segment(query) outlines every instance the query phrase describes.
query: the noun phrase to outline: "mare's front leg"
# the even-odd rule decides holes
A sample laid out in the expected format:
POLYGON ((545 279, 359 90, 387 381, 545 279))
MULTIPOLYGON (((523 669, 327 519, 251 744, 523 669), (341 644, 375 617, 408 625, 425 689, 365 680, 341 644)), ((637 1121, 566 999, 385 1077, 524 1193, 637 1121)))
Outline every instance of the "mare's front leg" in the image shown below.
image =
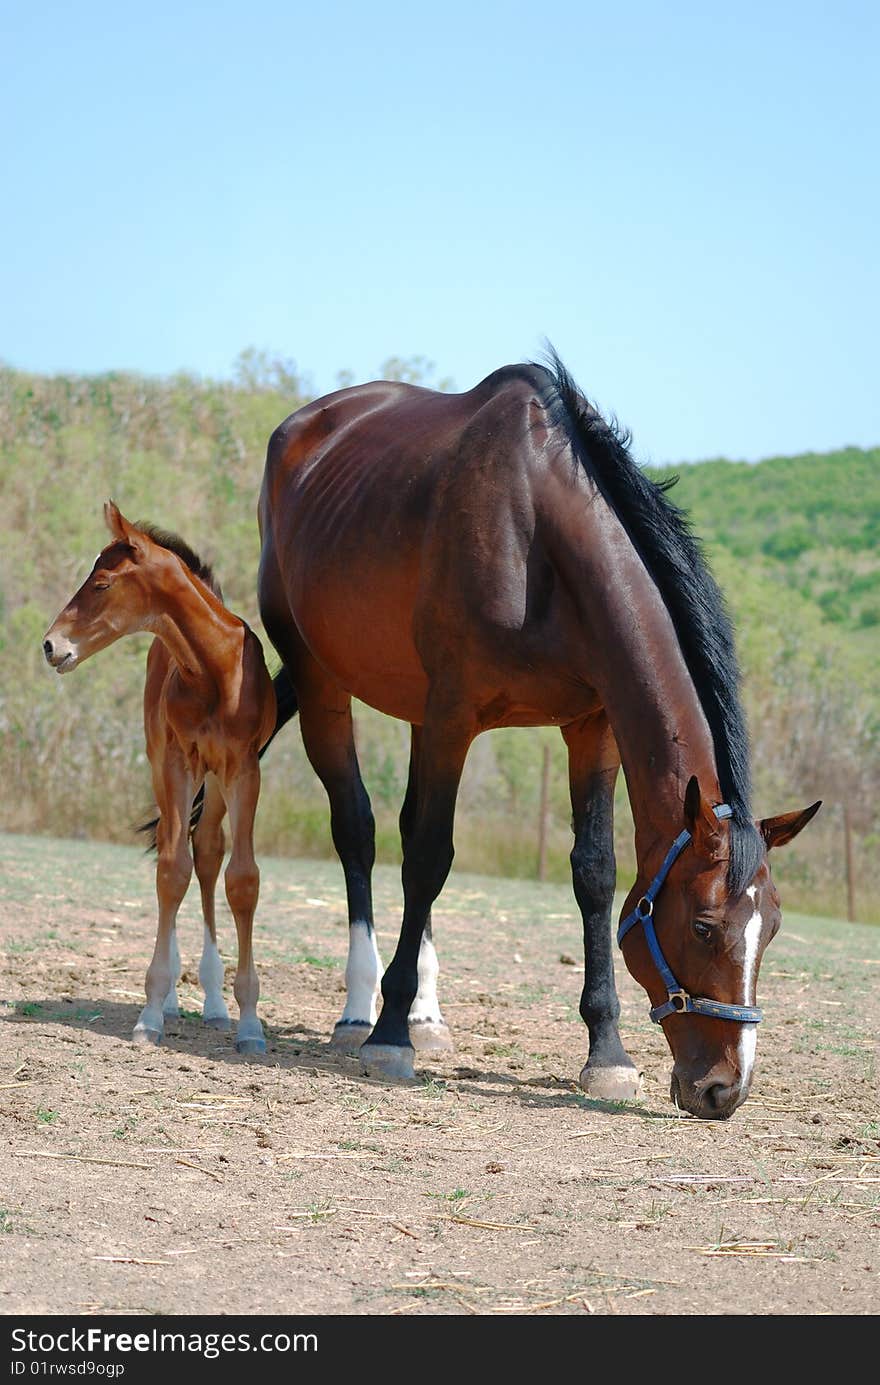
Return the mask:
POLYGON ((456 797, 467 752, 474 733, 472 725, 453 715, 444 717, 433 714, 430 705, 419 740, 416 801, 411 830, 405 835, 403 866, 404 911, 398 947, 382 981, 383 1007, 376 1026, 360 1052, 365 1071, 371 1076, 394 1078, 414 1077, 414 1051, 410 1036, 409 1019, 419 988, 419 959, 424 932, 432 906, 447 877, 453 861, 453 826, 456 797))
POLYGON ((146 974, 146 1004, 134 1028, 134 1042, 158 1044, 163 1036, 165 1016, 177 1015, 176 982, 180 966, 176 935, 176 917, 190 881, 193 865, 189 844, 189 819, 196 786, 180 756, 170 748, 154 781, 160 816, 157 832, 157 860, 156 883, 158 903, 158 924, 153 956, 146 974))
POLYGON ((215 892, 225 850, 222 822, 227 810, 217 781, 212 773, 206 777, 202 812, 192 838, 192 845, 196 874, 200 888, 204 925, 203 948, 198 975, 204 995, 203 1022, 214 1029, 225 1031, 230 1028, 230 1018, 223 994, 225 969, 217 947, 215 913, 215 892))
POLYGON ((618 1027, 620 1007, 615 984, 610 920, 616 880, 613 832, 614 789, 619 768, 619 755, 606 716, 602 713, 562 730, 569 751, 569 774, 575 841, 571 856, 574 891, 583 918, 585 973, 580 1012, 589 1032, 589 1057, 580 1075, 580 1086, 590 1097, 618 1101, 637 1098, 641 1085, 638 1071, 623 1048, 618 1027))
MULTIPOLYGON (((439 965, 432 937, 430 910, 425 923, 418 959, 418 989, 409 1014, 409 1028, 410 1040, 416 1050, 424 1054, 449 1053, 453 1048, 452 1036, 440 1010, 437 988, 439 965)), ((420 740, 420 727, 412 726, 408 782, 399 820, 401 839, 404 855, 407 850, 407 842, 414 825, 418 795, 417 775, 420 740)))
POLYGON ((266 1048, 262 1025, 256 1013, 256 1007, 259 996, 259 982, 253 959, 252 946, 253 921, 259 892, 259 873, 253 849, 253 827, 260 786, 260 769, 258 757, 254 756, 239 775, 224 788, 232 833, 232 851, 225 875, 226 896, 235 920, 238 940, 238 966, 233 989, 240 1013, 235 1046, 241 1054, 263 1054, 266 1048))
POLYGON ((332 838, 344 872, 349 917, 349 943, 346 970, 346 1003, 330 1039, 333 1046, 354 1054, 369 1035, 376 1020, 381 963, 374 930, 371 885, 371 873, 375 858, 374 823, 369 798, 362 782, 354 743, 350 697, 329 681, 317 667, 302 658, 296 683, 304 748, 327 793, 330 805, 332 838))

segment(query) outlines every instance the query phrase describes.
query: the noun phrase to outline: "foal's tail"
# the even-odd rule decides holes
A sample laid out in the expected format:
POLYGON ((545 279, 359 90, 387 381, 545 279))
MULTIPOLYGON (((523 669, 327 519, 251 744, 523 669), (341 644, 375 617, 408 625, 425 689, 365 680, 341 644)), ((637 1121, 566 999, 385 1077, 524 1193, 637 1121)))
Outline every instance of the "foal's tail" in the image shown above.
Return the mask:
MULTIPOLYGON (((276 720, 272 733, 258 753, 261 759, 280 730, 298 713, 298 703, 294 686, 287 668, 283 666, 272 679, 276 700, 276 720)), ((158 815, 138 826, 136 830, 147 837, 147 852, 157 849, 157 830, 160 819, 158 815)), ((204 803, 204 784, 196 794, 192 807, 189 828, 190 837, 195 830, 200 819, 204 803)))

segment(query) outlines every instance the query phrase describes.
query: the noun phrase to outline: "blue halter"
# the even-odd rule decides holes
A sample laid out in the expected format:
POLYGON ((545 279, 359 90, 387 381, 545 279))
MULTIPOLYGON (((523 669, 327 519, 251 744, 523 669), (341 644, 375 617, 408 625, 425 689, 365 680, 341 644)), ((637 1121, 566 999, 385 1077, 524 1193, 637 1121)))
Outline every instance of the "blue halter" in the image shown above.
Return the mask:
MULTIPOLYGON (((669 1015, 675 1013, 693 1013, 750 1024, 761 1022, 764 1013, 760 1008, 726 1003, 689 995, 678 982, 665 959, 657 937, 652 918, 654 902, 675 861, 691 840, 691 833, 685 829, 675 840, 666 855, 660 868, 634 909, 620 924, 617 936, 618 946, 637 923, 642 924, 651 956, 667 991, 667 1001, 649 1011, 651 1020, 658 1024, 669 1015)), ((732 809, 726 803, 715 807, 713 811, 719 821, 732 817, 732 809)))

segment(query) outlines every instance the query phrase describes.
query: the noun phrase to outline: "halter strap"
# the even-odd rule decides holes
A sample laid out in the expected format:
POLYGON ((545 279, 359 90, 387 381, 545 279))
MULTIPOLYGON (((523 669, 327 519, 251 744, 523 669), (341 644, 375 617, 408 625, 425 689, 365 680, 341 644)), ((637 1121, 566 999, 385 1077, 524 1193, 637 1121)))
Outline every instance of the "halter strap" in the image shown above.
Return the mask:
MULTIPOLYGON (((632 928, 641 922, 652 959, 667 991, 667 1001, 649 1011, 650 1019, 657 1024, 672 1013, 696 1013, 716 1018, 732 1020, 742 1023, 759 1023, 764 1015, 760 1008, 716 1001, 708 998, 690 996, 676 979, 662 952, 652 919, 654 902, 674 863, 691 840, 691 833, 686 828, 676 838, 669 849, 658 871, 634 909, 620 922, 617 937, 619 947, 632 928)), ((732 808, 725 803, 712 809, 719 822, 732 817, 732 808)))

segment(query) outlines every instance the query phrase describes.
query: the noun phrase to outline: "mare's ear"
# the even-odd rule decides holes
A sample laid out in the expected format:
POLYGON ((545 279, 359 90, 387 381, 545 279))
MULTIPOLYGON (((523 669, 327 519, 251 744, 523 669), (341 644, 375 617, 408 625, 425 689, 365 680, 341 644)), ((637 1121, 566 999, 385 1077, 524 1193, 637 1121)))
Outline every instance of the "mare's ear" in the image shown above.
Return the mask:
POLYGON ((117 541, 126 543, 131 548, 135 561, 143 555, 145 544, 145 539, 141 532, 124 517, 113 500, 109 498, 104 505, 104 516, 106 525, 113 538, 117 541))
POLYGON ((768 851, 772 848, 786 845, 797 836, 815 815, 821 806, 821 799, 803 810, 798 810, 759 821, 758 827, 765 841, 768 851))
POLYGON ((696 853, 706 859, 713 860, 718 855, 722 837, 720 824, 707 800, 703 797, 697 777, 692 775, 685 791, 684 810, 685 824, 691 835, 696 853))

